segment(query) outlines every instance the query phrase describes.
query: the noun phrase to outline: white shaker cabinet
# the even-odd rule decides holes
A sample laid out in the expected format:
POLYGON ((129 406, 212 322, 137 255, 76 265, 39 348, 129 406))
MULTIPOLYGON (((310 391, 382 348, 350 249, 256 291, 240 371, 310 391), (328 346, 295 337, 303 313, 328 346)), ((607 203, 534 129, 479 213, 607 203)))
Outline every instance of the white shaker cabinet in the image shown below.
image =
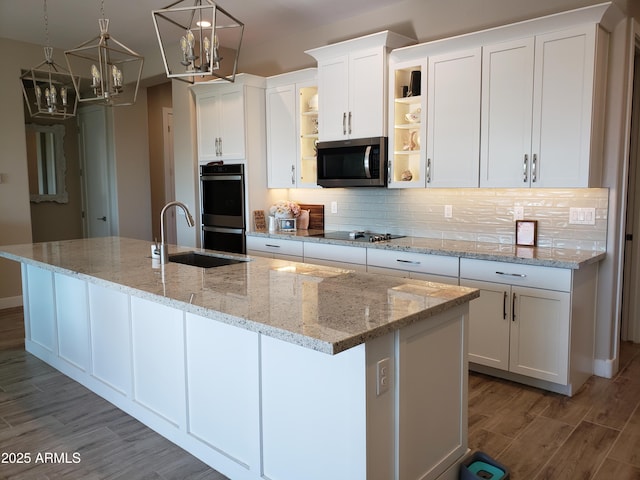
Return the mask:
POLYGON ((545 388, 571 395, 580 387, 593 372, 595 309, 595 281, 597 266, 591 265, 579 270, 516 264, 462 258, 460 262, 460 285, 480 289, 480 297, 470 302, 469 347, 469 361, 472 369, 545 388))
POLYGON ((302 242, 304 246, 304 262, 353 270, 363 272, 367 270, 367 248, 360 247, 311 242, 302 242))
POLYGON ((597 112, 602 104, 602 88, 607 36, 595 23, 483 48, 483 68, 481 178, 480 187, 593 187, 601 185, 602 125, 597 112))
POLYGON ((481 48, 472 49, 428 57, 427 101, 426 182, 428 187, 477 187, 479 178, 480 118, 481 48))
POLYGON ((270 258, 303 262, 303 242, 299 241, 265 237, 247 236, 246 241, 247 255, 252 255, 270 258))
POLYGON ((317 187, 315 144, 318 138, 318 111, 312 99, 317 93, 316 69, 312 68, 267 78, 266 101, 267 154, 267 188, 286 188, 317 187))
POLYGON ((264 115, 264 90, 265 82, 263 78, 245 74, 236 75, 236 80, 234 84, 223 80, 196 83, 191 87, 196 96, 197 135, 198 157, 199 163, 207 163, 212 161, 247 160, 247 139, 251 134, 255 124, 264 128, 264 119, 257 121, 260 115, 264 115))
POLYGON ((355 138, 377 137, 386 135, 387 55, 390 49, 401 47, 416 42, 412 39, 386 31, 306 51, 318 61, 319 125, 319 141, 328 141, 355 138))

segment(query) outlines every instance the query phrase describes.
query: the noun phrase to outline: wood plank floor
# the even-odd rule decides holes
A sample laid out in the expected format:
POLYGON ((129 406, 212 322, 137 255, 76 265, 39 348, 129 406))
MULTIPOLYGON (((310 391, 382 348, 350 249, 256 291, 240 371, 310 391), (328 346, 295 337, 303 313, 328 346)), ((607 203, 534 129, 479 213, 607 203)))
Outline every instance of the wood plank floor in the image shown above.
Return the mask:
MULTIPOLYGON (((22 309, 0 310, 0 453, 30 452, 32 459, 39 453, 51 452, 71 454, 79 452, 80 463, 26 465, 0 464, 0 479, 15 480, 82 479, 94 480, 109 479, 135 480, 202 479, 218 480, 226 478, 99 397, 24 351, 22 309)), ((572 398, 473 373, 469 381, 469 445, 472 450, 481 450, 500 461, 511 470, 511 480, 573 480, 578 479, 609 480, 640 480, 640 345, 623 342, 620 373, 613 379, 594 377, 572 398)))

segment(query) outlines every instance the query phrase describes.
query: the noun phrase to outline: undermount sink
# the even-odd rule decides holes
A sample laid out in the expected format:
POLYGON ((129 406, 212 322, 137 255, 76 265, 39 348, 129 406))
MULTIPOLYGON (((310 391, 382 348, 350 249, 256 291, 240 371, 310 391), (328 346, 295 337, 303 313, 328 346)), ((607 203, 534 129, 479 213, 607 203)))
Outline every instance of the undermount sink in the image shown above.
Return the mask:
POLYGON ((180 253, 169 255, 169 262, 173 262, 193 266, 204 268, 209 268, 248 262, 250 259, 240 259, 211 254, 201 253, 192 251, 188 252, 180 253))

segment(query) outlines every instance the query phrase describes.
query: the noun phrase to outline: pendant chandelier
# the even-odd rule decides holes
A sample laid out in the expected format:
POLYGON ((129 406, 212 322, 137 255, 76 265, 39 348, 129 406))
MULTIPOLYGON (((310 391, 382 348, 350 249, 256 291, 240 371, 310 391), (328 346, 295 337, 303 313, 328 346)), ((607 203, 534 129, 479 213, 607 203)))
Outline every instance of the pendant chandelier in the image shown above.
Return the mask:
POLYGON ((85 42, 73 49, 65 51, 66 60, 70 71, 82 72, 78 76, 74 76, 74 83, 80 102, 89 102, 111 106, 131 105, 135 103, 142 73, 144 58, 118 41, 108 33, 109 20, 104 17, 104 0, 101 0, 101 17, 98 21, 100 33, 97 37, 85 42))
POLYGON ((236 73, 240 48, 245 25, 210 0, 180 0, 162 9, 151 11, 167 77, 193 82, 196 76, 211 76, 234 82, 236 73))
POLYGON ((45 60, 37 66, 23 72, 21 79, 23 93, 31 118, 47 118, 63 120, 75 116, 78 100, 74 85, 74 79, 69 71, 55 63, 53 59, 53 49, 50 45, 48 22, 47 4, 44 0, 44 18, 46 41, 44 49, 45 60))

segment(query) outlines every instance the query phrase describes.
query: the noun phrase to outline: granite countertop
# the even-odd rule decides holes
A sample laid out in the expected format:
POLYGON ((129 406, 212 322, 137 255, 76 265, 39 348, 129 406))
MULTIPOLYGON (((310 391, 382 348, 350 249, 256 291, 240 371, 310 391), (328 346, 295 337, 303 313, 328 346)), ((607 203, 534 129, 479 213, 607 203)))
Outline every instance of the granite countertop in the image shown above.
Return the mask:
POLYGON ((299 230, 295 232, 286 232, 250 231, 247 235, 260 237, 277 238, 307 242, 315 242, 418 253, 451 256, 462 258, 468 258, 561 268, 576 269, 604 259, 607 252, 538 247, 524 247, 506 244, 457 240, 447 240, 408 236, 383 242, 373 243, 345 240, 327 239, 313 235, 323 234, 323 230, 299 230))
MULTIPOLYGON (((162 266, 150 258, 150 242, 118 237, 108 237, 6 246, 0 246, 0 256, 85 280, 130 294, 329 354, 335 354, 402 327, 427 318, 469 301, 479 296, 478 290, 429 282, 365 273, 288 261, 219 253, 226 256, 246 258, 251 261, 208 269, 173 263, 162 266)), ((170 246, 169 253, 199 250, 170 246)))

